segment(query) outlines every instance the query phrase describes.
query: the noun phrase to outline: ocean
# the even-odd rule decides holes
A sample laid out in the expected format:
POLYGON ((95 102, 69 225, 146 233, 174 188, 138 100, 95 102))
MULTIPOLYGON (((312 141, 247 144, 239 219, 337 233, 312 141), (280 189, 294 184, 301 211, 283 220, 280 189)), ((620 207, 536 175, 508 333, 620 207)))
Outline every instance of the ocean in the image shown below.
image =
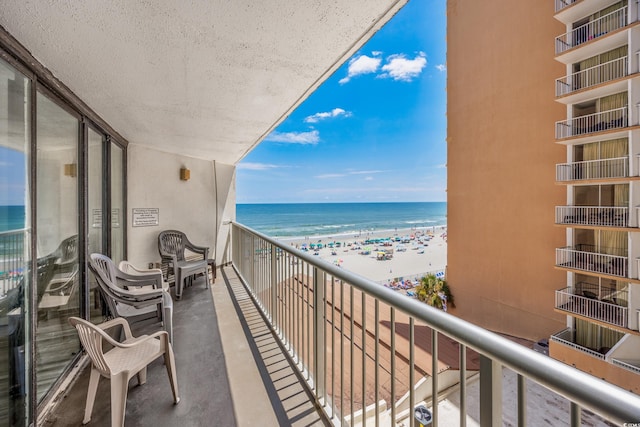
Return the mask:
POLYGON ((344 235, 366 231, 392 231, 396 229, 423 229, 429 227, 445 226, 447 222, 446 211, 446 202, 405 202, 401 203, 315 203, 293 204, 236 204, 236 217, 238 222, 269 236, 279 238, 316 236, 320 237, 344 235))
POLYGON ((0 206, 0 232, 11 230, 21 229, 24 228, 25 220, 25 207, 13 205, 14 206, 0 206))

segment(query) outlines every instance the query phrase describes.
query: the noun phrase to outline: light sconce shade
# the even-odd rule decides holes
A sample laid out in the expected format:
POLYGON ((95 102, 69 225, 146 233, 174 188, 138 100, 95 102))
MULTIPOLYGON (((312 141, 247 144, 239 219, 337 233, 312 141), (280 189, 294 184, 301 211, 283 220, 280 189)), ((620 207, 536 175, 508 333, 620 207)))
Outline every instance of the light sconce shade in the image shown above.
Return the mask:
POLYGON ((64 164, 64 175, 67 176, 72 177, 76 177, 77 175, 77 164, 75 163, 71 163, 69 164, 64 164))
POLYGON ((183 166, 180 170, 180 180, 187 181, 190 179, 190 170, 184 167, 183 166))

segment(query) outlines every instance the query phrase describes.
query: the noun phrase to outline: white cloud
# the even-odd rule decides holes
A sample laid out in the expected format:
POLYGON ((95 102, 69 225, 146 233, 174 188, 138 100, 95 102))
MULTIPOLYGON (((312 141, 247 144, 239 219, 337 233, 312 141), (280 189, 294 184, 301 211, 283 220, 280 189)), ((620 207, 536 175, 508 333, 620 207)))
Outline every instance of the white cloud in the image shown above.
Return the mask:
POLYGON ((328 112, 319 112, 305 118, 303 122, 310 123, 316 123, 321 120, 329 118, 337 117, 342 116, 347 117, 351 117, 352 113, 340 108, 335 108, 328 112))
POLYGON ((367 176, 365 179, 365 181, 371 181, 375 179, 371 176, 367 176))
POLYGON ((447 68, 445 64, 438 64, 434 67, 438 70, 441 71, 441 72, 446 71, 447 68))
POLYGON ((387 63, 382 68, 383 73, 379 76, 391 78, 397 81, 410 81, 419 75, 425 67, 427 63, 426 56, 422 51, 413 59, 408 59, 402 54, 391 55, 387 59, 387 63))
POLYGON ((294 144, 311 145, 315 145, 320 141, 319 134, 320 133, 316 130, 305 132, 279 132, 275 131, 270 133, 265 139, 265 141, 277 142, 284 143, 294 144))
POLYGON ((237 166, 238 169, 251 170, 263 171, 278 168, 281 166, 271 164, 259 163, 254 163, 248 162, 246 163, 239 163, 237 166))
MULTIPOLYGON (((349 62, 348 71, 348 75, 339 81, 340 84, 344 84, 348 82, 351 78, 362 74, 375 73, 378 69, 381 62, 381 58, 370 57, 366 55, 360 55, 359 57, 351 59, 349 62)), ((374 55, 379 54, 379 52, 375 52, 374 55)))

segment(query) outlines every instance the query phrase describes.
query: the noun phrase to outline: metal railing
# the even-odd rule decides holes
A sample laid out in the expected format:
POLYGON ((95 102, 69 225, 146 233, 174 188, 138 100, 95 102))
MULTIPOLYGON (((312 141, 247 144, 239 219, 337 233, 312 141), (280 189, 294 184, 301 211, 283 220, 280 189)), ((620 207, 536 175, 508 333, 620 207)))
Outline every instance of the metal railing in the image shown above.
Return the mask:
POLYGON ((556 181, 568 181, 613 178, 624 178, 629 177, 629 161, 628 157, 621 157, 617 158, 613 158, 556 164, 556 181))
POLYGON ((637 362, 634 364, 629 361, 625 361, 620 359, 617 359, 612 357, 611 362, 615 365, 617 365, 623 368, 631 371, 637 373, 635 374, 640 374, 640 364, 637 362))
POLYGON ((478 369, 480 373, 480 425, 495 425, 502 422, 502 414, 492 402, 502 400, 501 384, 494 380, 504 366, 518 374, 518 419, 524 420, 526 403, 524 378, 537 382, 571 401, 572 426, 580 424, 580 407, 590 410, 613 422, 640 419, 640 397, 442 311, 400 294, 376 283, 263 235, 237 223, 232 223, 230 248, 227 256, 277 336, 304 378, 318 405, 335 425, 352 425, 356 422, 378 426, 382 415, 390 417, 394 426, 398 421, 414 427, 413 408, 422 400, 431 406, 434 427, 438 425, 438 398, 446 378, 457 377, 460 400, 460 425, 466 425, 466 403, 467 371, 478 369), (439 362, 441 345, 458 345, 458 361, 439 362), (421 394, 423 390, 414 386, 420 377, 431 377, 429 398, 421 394), (467 358, 468 350, 480 353, 478 366, 466 365, 478 362, 467 358), (389 403, 386 414, 378 405, 381 399, 389 403))
MULTIPOLYGON (((608 323, 626 328, 628 324, 628 308, 617 304, 613 299, 607 298, 599 298, 597 293, 592 291, 581 291, 576 288, 568 287, 555 291, 555 308, 571 313, 580 315, 608 323)), ((595 291, 597 291, 597 285, 594 285, 595 291)))
POLYGON ((626 277, 628 269, 628 260, 626 256, 611 255, 606 253, 595 252, 595 250, 603 250, 613 252, 604 248, 597 248, 592 245, 576 245, 575 249, 571 247, 559 248, 556 249, 556 266, 585 271, 622 277, 626 277))
POLYGON ((612 227, 627 227, 629 218, 629 207, 621 207, 581 206, 556 206, 555 219, 556 224, 605 226, 612 227))
POLYGON ((628 57, 625 56, 584 70, 581 70, 572 74, 556 79, 556 97, 560 96, 623 77, 628 75, 628 57))
POLYGON ((626 26, 627 24, 627 5, 623 7, 597 19, 580 26, 566 33, 556 37, 555 48, 556 55, 560 54, 584 43, 626 26))
POLYGON ((577 1, 579 0, 555 0, 555 11, 556 13, 565 8, 571 5, 577 1))
POLYGON ((551 341, 553 341, 572 348, 579 351, 601 360, 605 360, 605 354, 599 352, 575 343, 573 338, 574 334, 573 329, 568 328, 555 334, 551 335, 551 341))
POLYGON ((612 129, 624 128, 628 126, 628 121, 627 106, 619 108, 597 113, 590 114, 556 122, 556 139, 560 139, 612 129))
POLYGON ((21 229, 3 232, 0 232, 0 298, 2 298, 11 290, 17 287, 21 281, 24 272, 25 260, 25 245, 27 229, 21 229))

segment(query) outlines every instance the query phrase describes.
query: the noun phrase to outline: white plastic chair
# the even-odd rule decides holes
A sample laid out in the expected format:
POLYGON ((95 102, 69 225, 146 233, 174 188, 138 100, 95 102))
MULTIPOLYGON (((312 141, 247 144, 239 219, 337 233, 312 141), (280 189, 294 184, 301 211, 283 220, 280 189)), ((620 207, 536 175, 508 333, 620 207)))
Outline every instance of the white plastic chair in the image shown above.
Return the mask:
POLYGON ((159 357, 164 355, 164 361, 169 378, 175 405, 180 401, 177 382, 174 354, 166 331, 159 331, 151 335, 143 335, 139 337, 133 337, 128 323, 124 318, 118 318, 96 325, 76 317, 70 317, 69 321, 76 329, 83 346, 92 361, 92 365, 85 409, 83 424, 90 422, 100 376, 111 379, 111 427, 124 426, 126 403, 129 380, 137 374, 139 385, 146 383, 147 366, 159 357), (122 342, 118 342, 104 331, 121 325, 126 339, 122 342), (114 347, 107 352, 103 352, 103 345, 105 341, 114 347))
POLYGON ((118 316, 130 319, 156 311, 163 323, 164 329, 168 332, 170 341, 173 342, 172 325, 173 301, 169 292, 165 287, 161 272, 153 271, 149 274, 138 273, 134 274, 129 274, 118 269, 110 258, 101 254, 91 254, 89 266, 96 278, 101 291, 113 316, 118 316))

